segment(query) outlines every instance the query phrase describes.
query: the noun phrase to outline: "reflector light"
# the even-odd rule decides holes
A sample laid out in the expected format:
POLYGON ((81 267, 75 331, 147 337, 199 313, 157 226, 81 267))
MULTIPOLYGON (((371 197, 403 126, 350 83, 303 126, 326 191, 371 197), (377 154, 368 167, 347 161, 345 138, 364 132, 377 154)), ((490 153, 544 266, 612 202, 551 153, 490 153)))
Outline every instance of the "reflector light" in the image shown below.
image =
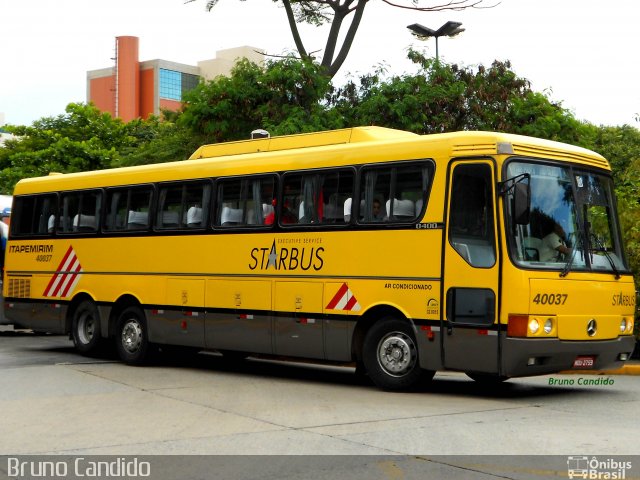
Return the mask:
POLYGON ((527 337, 527 325, 530 318, 526 315, 511 314, 509 317, 509 321, 507 329, 507 335, 511 337, 527 337))

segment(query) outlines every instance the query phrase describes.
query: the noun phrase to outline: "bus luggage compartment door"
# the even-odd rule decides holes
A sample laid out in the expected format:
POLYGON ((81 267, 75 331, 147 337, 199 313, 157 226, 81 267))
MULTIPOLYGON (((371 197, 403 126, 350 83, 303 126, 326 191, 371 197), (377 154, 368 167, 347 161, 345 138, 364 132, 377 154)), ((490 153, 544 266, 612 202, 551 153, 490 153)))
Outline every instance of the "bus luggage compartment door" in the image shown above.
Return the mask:
POLYGON ((272 345, 271 282, 263 280, 231 280, 227 279, 215 280, 207 280, 206 291, 206 305, 207 310, 205 332, 207 348, 223 350, 239 351, 257 353, 273 353, 272 345))
POLYGON ((277 281, 275 291, 275 306, 276 314, 274 322, 275 329, 274 333, 275 353, 279 355, 325 359, 322 312, 323 284, 319 283, 290 281, 277 281))

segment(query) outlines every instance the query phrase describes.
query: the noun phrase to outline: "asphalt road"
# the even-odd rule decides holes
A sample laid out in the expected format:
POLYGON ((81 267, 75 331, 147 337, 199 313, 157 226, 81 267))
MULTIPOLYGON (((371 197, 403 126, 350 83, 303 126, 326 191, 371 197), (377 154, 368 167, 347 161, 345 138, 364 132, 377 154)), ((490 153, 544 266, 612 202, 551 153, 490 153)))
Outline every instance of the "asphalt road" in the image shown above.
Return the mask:
POLYGON ((460 373, 440 373, 419 392, 387 393, 356 377, 352 368, 252 359, 232 365, 213 355, 199 355, 194 358, 161 357, 153 366, 128 367, 108 353, 99 359, 77 355, 66 337, 7 331, 0 334, 0 455, 135 455, 249 455, 253 457, 228 457, 215 471, 229 473, 241 465, 258 476, 231 476, 235 478, 299 478, 311 461, 326 478, 414 478, 411 473, 433 472, 432 478, 545 478, 566 474, 567 456, 629 456, 640 466, 640 447, 635 440, 639 432, 640 382, 637 376, 613 375, 558 375, 512 380, 495 389, 484 389, 460 373), (272 465, 277 458, 287 458, 288 474, 272 465), (546 457, 546 468, 539 460, 546 457))

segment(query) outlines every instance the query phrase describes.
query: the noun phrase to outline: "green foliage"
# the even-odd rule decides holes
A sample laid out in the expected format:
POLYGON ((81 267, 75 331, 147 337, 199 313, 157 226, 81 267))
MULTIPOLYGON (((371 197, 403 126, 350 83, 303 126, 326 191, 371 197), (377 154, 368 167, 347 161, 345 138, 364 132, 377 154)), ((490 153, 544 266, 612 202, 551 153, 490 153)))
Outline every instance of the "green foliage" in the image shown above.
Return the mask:
POLYGON ((357 81, 351 80, 348 84, 334 92, 330 99, 350 125, 373 124, 402 129, 422 134, 464 130, 482 130, 501 131, 528 135, 587 146, 593 143, 595 134, 594 127, 579 121, 559 104, 553 103, 544 94, 532 91, 527 80, 519 77, 512 71, 510 63, 496 61, 488 68, 481 66, 475 68, 444 64, 424 57, 420 52, 412 51, 408 55, 420 68, 416 74, 391 77, 385 80, 380 72, 363 76, 357 81))
MULTIPOLYGON (((324 3, 312 0, 289 0, 294 16, 296 23, 307 23, 317 27, 332 22, 334 14, 331 8, 324 3)), ((281 0, 273 0, 275 4, 283 1, 281 0)))
POLYGON ((335 114, 324 106, 321 101, 331 82, 322 72, 322 68, 310 62, 303 62, 288 58, 277 62, 268 62, 264 68, 247 61, 241 61, 234 68, 230 77, 219 77, 213 81, 201 84, 185 96, 185 107, 177 121, 178 125, 189 130, 204 143, 248 139, 251 131, 257 128, 265 128, 275 135, 323 130, 340 126, 335 114))
MULTIPOLYGON (((135 144, 129 145, 120 150, 118 158, 113 160, 111 166, 115 167, 140 165, 183 160, 188 158, 198 147, 200 143, 188 129, 183 128, 168 120, 161 121, 154 117, 146 121, 139 121, 139 132, 145 134, 140 136, 135 144)), ((166 117, 177 118, 173 112, 167 112, 166 117)))
POLYGON ((148 124, 142 121, 136 121, 126 124, 118 119, 114 120, 109 114, 100 112, 95 106, 71 103, 66 107, 66 114, 55 117, 48 117, 35 121, 32 126, 9 126, 5 129, 18 137, 7 142, 0 150, 0 192, 10 194, 16 182, 22 178, 47 175, 51 172, 67 173, 107 168, 112 166, 120 160, 120 152, 132 149, 152 133, 148 124))
POLYGON ((640 159, 640 130, 628 125, 624 125, 619 127, 613 126, 602 126, 597 129, 592 148, 600 153, 608 159, 611 164, 617 184, 620 186, 631 183, 631 184, 638 185, 637 181, 639 180, 637 167, 632 164, 640 159))

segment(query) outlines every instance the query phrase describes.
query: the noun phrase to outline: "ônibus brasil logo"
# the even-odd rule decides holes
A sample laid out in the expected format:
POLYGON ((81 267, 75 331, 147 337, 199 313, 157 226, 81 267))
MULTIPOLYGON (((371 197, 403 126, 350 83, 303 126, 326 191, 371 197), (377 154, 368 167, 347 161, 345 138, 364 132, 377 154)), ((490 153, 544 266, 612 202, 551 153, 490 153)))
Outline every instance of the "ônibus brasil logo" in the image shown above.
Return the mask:
POLYGON ((631 470, 632 466, 632 462, 628 461, 623 461, 610 458, 602 460, 594 456, 590 458, 587 456, 568 456, 567 463, 568 477, 571 479, 575 478, 588 479, 626 479, 627 470, 631 470))

